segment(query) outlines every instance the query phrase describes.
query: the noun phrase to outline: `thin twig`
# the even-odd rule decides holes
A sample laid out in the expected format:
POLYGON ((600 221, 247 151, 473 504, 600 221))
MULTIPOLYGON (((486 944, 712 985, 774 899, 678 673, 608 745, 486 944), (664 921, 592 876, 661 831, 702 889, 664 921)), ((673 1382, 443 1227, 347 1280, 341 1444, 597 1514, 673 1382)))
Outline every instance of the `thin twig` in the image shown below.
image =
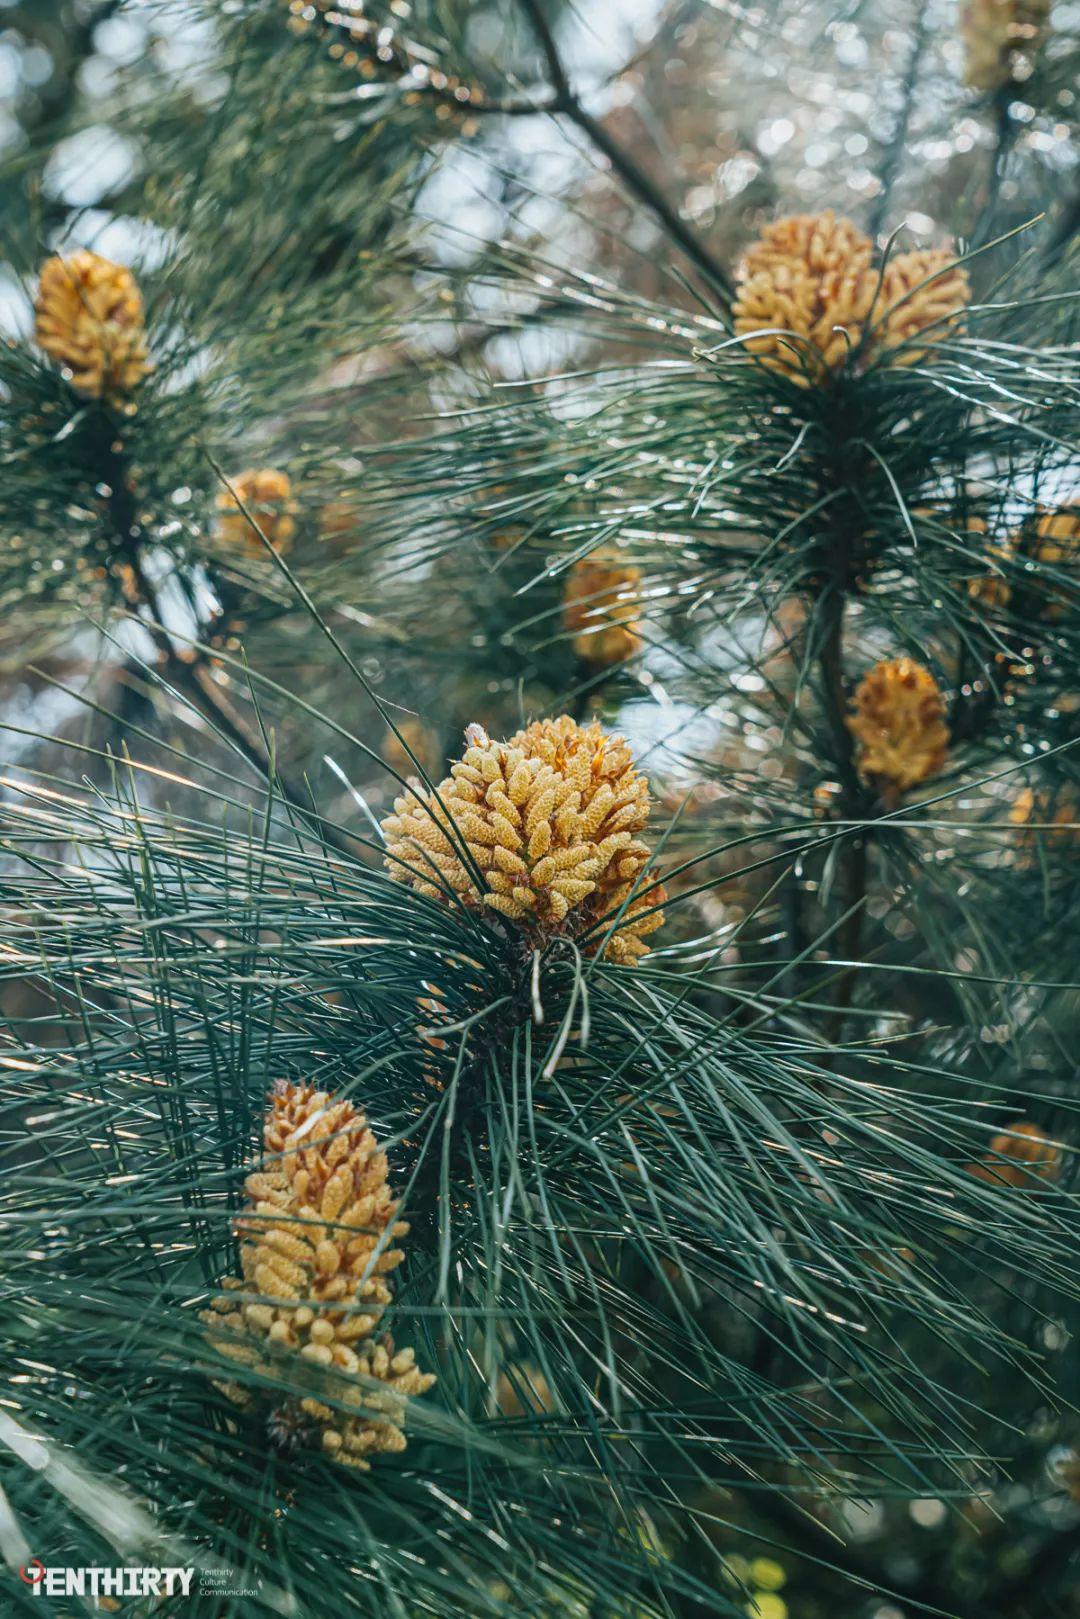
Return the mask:
POLYGON ((728 303, 733 297, 733 286, 726 270, 631 155, 610 133, 604 124, 585 109, 570 82, 551 28, 538 0, 519 0, 536 35, 547 64, 554 94, 541 108, 552 115, 562 114, 578 127, 605 157, 633 195, 650 210, 691 261, 728 303))
POLYGON ((139 540, 139 526, 122 453, 109 444, 102 452, 102 470, 109 489, 108 508, 119 556, 122 588, 128 605, 149 633, 159 654, 162 679, 176 690, 234 746, 268 785, 290 804, 322 841, 349 855, 354 852, 348 839, 323 819, 300 788, 278 769, 259 735, 236 710, 216 682, 211 660, 203 649, 194 646, 181 653, 167 631, 157 593, 144 568, 139 540))
POLYGON ((926 7, 920 6, 912 40, 911 49, 902 89, 901 107, 883 157, 879 173, 881 187, 870 216, 869 234, 874 237, 883 229, 891 203, 892 193, 906 147, 922 59, 928 36, 926 7))
MULTIPOLYGON (((856 766, 853 738, 847 724, 848 697, 844 674, 844 643, 845 611, 852 584, 861 515, 843 500, 832 507, 828 573, 820 600, 818 659, 822 702, 831 736, 834 763, 840 785, 839 814, 845 821, 857 821, 863 816, 865 797, 856 766)), ((853 963, 860 960, 868 876, 867 831, 855 831, 842 842, 839 857, 841 882, 840 907, 846 915, 837 940, 840 958, 853 963)), ((833 424, 839 449, 824 462, 829 487, 850 489, 859 469, 847 460, 851 433, 847 414, 842 411, 833 424)), ((845 1012, 850 1004, 857 968, 848 966, 838 979, 829 1036, 834 1044, 840 1040, 845 1012)))
POLYGON ((1048 265, 1056 263, 1063 255, 1074 237, 1080 230, 1080 187, 1078 187, 1066 204, 1055 224, 1044 251, 1044 262, 1048 265))
POLYGON ((971 235, 972 247, 985 245, 994 226, 999 199, 1007 165, 1019 127, 1011 112, 1014 88, 1010 82, 998 89, 994 99, 996 136, 987 182, 987 196, 971 235))
MULTIPOLYGON (((847 581, 837 576, 824 601, 826 620, 819 660, 823 691, 823 701, 833 739, 834 759, 841 786, 840 802, 842 815, 849 819, 857 815, 862 797, 854 761, 852 738, 846 723, 847 695, 843 673, 843 630, 847 581)), ((849 912, 837 940, 838 954, 851 963, 860 958, 868 872, 866 834, 859 832, 844 840, 839 855, 841 879, 840 907, 849 912)), ((837 982, 830 1038, 840 1039, 844 1014, 851 1002, 856 968, 845 968, 837 982)))

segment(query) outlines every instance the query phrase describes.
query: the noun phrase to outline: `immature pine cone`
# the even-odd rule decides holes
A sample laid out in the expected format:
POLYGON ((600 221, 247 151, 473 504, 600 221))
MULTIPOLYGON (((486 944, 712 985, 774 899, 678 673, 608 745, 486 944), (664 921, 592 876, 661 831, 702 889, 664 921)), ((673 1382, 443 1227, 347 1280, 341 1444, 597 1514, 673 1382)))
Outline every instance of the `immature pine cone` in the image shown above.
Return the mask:
POLYGON ((970 1175, 990 1183, 1032 1190, 1040 1182, 1055 1179, 1063 1159, 1063 1150, 1034 1123, 1023 1120, 1012 1125, 1009 1131, 992 1137, 987 1156, 978 1164, 968 1166, 970 1175))
POLYGON ((1013 77, 1016 53, 1037 48, 1039 36, 1050 13, 1050 0, 965 0, 961 13, 961 31, 965 52, 964 82, 971 88, 987 91, 999 89, 1013 77))
POLYGON ((336 499, 328 502, 318 513, 318 526, 321 537, 333 541, 347 541, 355 538, 360 524, 360 514, 354 502, 346 499, 336 499))
POLYGON ((932 519, 953 537, 966 542, 965 549, 983 563, 985 570, 966 579, 968 597, 987 613, 1005 609, 1012 599, 1013 587, 1011 576, 1016 560, 1017 540, 1008 534, 991 542, 989 526, 985 518, 970 511, 958 512, 947 507, 916 507, 912 515, 918 519, 932 519))
MULTIPOLYGON (((402 1250, 387 1246, 374 1258, 381 1240, 405 1237, 409 1225, 395 1219, 397 1207, 387 1184, 387 1162, 363 1116, 348 1100, 335 1101, 312 1087, 280 1083, 275 1089, 264 1125, 265 1156, 260 1167, 245 1180, 250 1205, 237 1223, 243 1280, 232 1279, 202 1319, 232 1336, 213 1342, 216 1350, 235 1361, 272 1375, 266 1348, 293 1351, 313 1365, 380 1382, 384 1389, 341 1383, 340 1399, 355 1415, 308 1396, 286 1402, 270 1414, 269 1431, 296 1436, 308 1426, 321 1436, 322 1451, 339 1462, 366 1469, 368 1453, 404 1450, 406 1441, 400 1424, 408 1397, 425 1393, 436 1378, 417 1369, 411 1347, 395 1352, 391 1341, 371 1337, 392 1294, 384 1277, 402 1261, 402 1250), (242 1302, 237 1292, 265 1296, 267 1302, 242 1302)), ((261 1393, 250 1385, 222 1384, 223 1390, 240 1406, 257 1404, 261 1393)))
POLYGON ((802 385, 825 380, 829 373, 843 368, 861 347, 867 322, 871 323, 860 359, 867 363, 890 353, 895 363, 910 364, 925 358, 929 350, 900 346, 930 327, 939 335, 954 324, 971 296, 967 277, 945 250, 915 251, 894 256, 882 271, 872 265, 873 245, 868 236, 830 210, 821 214, 788 216, 766 227, 760 239, 745 252, 736 273, 739 284, 733 310, 735 333, 747 336, 746 349, 802 385))
POLYGON ((262 542, 241 509, 239 502, 243 504, 276 550, 286 550, 296 530, 295 515, 297 508, 291 497, 291 482, 287 474, 271 469, 247 469, 231 480, 237 499, 230 490, 223 490, 217 497, 219 535, 228 545, 245 549, 253 555, 263 555, 262 542))
POLYGON ((601 547, 575 562, 568 572, 564 593, 564 624, 573 636, 574 651, 586 662, 600 668, 611 667, 636 655, 642 644, 638 630, 637 613, 640 603, 641 570, 624 562, 615 547, 601 547))
POLYGON ((1010 809, 1008 818, 1011 825, 1020 829, 1016 841, 1023 848, 1031 847, 1044 840, 1050 846, 1060 846, 1075 842, 1080 831, 1080 812, 1075 801, 1069 796, 1059 799, 1035 791, 1029 787, 1023 787, 1018 793, 1010 809), (1032 826, 1032 822, 1044 824, 1032 826))
MULTIPOLYGON (((1036 525, 1032 555, 1043 566, 1054 569, 1058 574, 1074 573, 1080 560, 1080 507, 1073 505, 1042 513, 1036 525)), ((1044 577, 1039 583, 1045 594, 1042 614, 1052 620, 1059 619, 1076 600, 1077 586, 1075 579, 1064 582, 1044 577)))
POLYGON ((499 1373, 495 1393, 495 1405, 502 1416, 511 1418, 532 1417, 539 1413, 553 1413, 557 1408, 557 1402, 549 1383, 543 1372, 533 1365, 519 1364, 508 1368, 499 1373))
POLYGON ((439 738, 435 732, 419 718, 405 717, 397 720, 397 733, 388 730, 381 746, 382 757, 392 768, 402 774, 410 775, 414 773, 414 758, 429 776, 437 770, 440 760, 439 738))
POLYGON ((130 270, 85 249, 66 257, 52 256, 42 266, 35 305, 37 342, 46 353, 69 372, 72 386, 86 396, 115 400, 130 394, 149 369, 145 337, 143 301, 130 270))
MULTIPOLYGON (((988 612, 1003 610, 1008 607, 1014 593, 1009 571, 1016 560, 1016 539, 1007 535, 999 543, 983 545, 983 551, 988 571, 968 579, 967 586, 970 599, 988 612)), ((977 539, 988 534, 988 524, 981 518, 971 516, 967 523, 967 533, 977 539)))
POLYGON ((1080 506, 1064 506, 1053 511, 1044 512, 1040 517, 1036 527, 1037 541, 1035 553, 1038 560, 1052 566, 1070 565, 1080 561, 1080 506))
POLYGON ((943 767, 949 739, 943 699, 932 673, 912 659, 905 657, 880 662, 860 681, 854 696, 854 712, 846 722, 857 744, 859 773, 886 796, 895 796, 921 783, 943 767))
MULTIPOLYGON (((663 890, 643 877, 652 851, 636 835, 646 827, 651 803, 647 782, 633 768, 631 752, 621 737, 607 737, 596 722, 582 728, 566 715, 534 723, 505 742, 492 741, 480 726, 469 726, 466 753, 437 788, 443 807, 417 785, 395 801, 395 813, 384 821, 390 873, 428 896, 446 898, 448 889, 468 904, 483 904, 510 919, 539 940, 558 933, 576 937, 620 910, 636 886, 643 890, 627 905, 618 927, 602 947, 606 959, 633 964, 648 950, 642 939, 662 924, 663 890), (464 842, 483 876, 484 892, 477 896, 474 879, 460 855, 464 842)), ((587 955, 597 952, 602 941, 594 936, 583 945, 587 955)))

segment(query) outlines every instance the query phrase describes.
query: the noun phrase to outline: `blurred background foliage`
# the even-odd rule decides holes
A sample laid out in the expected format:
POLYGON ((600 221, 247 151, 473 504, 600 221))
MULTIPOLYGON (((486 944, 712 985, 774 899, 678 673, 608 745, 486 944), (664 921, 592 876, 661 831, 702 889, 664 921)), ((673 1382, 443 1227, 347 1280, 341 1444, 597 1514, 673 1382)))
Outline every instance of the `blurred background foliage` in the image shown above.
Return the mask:
MULTIPOLYGON (((745 1611, 765 1619, 1068 1616, 1080 1613, 1080 1468, 1074 1290, 1062 1235, 1075 1182, 1077 866, 1077 232, 1080 228, 1079 7, 1032 7, 1008 50, 987 48, 1002 5, 774 0, 744 7, 685 0, 372 3, 362 49, 333 10, 297 4, 24 0, 0 6, 1 452, 0 653, 6 801, 46 846, 40 902, 60 905, 67 845, 39 792, 82 777, 87 839, 115 855, 109 795, 125 750, 147 766, 136 797, 148 847, 111 874, 126 907, 28 929, 2 985, 12 1050, 78 1044, 27 960, 81 950, 120 999, 131 919, 181 904, 183 860, 167 853, 177 811, 219 902, 198 922, 258 958, 266 920, 229 865, 189 830, 224 818, 238 840, 268 816, 265 861, 321 929, 378 920, 404 953, 410 935, 376 886, 377 820, 417 764, 438 779, 472 721, 501 737, 541 713, 595 714, 628 736, 657 793, 670 916, 642 990, 596 989, 595 1027, 688 997, 662 1061, 717 1019, 747 1039, 779 1133, 811 1137, 844 1182, 836 1118, 903 1138, 901 1170, 860 1159, 860 1196, 891 1172, 927 1249, 882 1254, 847 1228, 828 1285, 889 1324, 897 1366, 867 1358, 855 1442, 833 1408, 807 1415, 798 1369, 829 1349, 782 1310, 730 1306, 749 1279, 628 1260, 610 1286, 641 1301, 641 1320, 613 1319, 644 1394, 695 1409, 641 1340, 663 1320, 668 1357, 689 1320, 710 1385, 734 1405, 727 1468, 695 1466, 656 1419, 628 1473, 642 1516, 602 1546, 604 1596, 588 1593, 590 1510, 567 1481, 586 1545, 514 1607, 491 1552, 465 1606, 435 1580, 417 1612, 630 1613, 619 1557, 636 1563, 642 1614, 745 1611), (883 253, 948 245, 963 257, 973 291, 968 319, 923 365, 870 367, 839 402, 748 361, 729 333, 738 255, 776 215, 829 208, 854 220, 883 253), (152 365, 132 411, 81 401, 32 341, 34 284, 44 257, 81 245, 131 267, 143 292, 152 365), (901 803, 861 778, 844 720, 855 685, 876 661, 907 654, 931 669, 944 695, 951 741, 943 767, 901 803), (956 1124, 941 1161, 958 1187, 995 1132, 1028 1118, 1063 1148, 1053 1189, 1017 1188, 1009 1218, 986 1199, 953 1230, 918 1178, 944 1118, 956 1124), (250 469, 277 473, 274 498, 251 507, 280 561, 230 500, 250 469), (784 1421, 816 1431, 819 1453, 781 1459, 784 1421), (286 851, 317 818, 323 845, 313 868, 286 851), (342 899, 332 849, 358 862, 357 894, 342 899), (282 775, 272 810, 259 785, 271 757, 282 775), (837 572, 837 534, 858 540, 837 572), (889 1463, 858 1448, 876 1431, 889 1463)), ((225 1008, 297 1069, 310 1048, 405 1145, 424 1108, 424 1072, 379 1068, 357 1027, 416 1045, 408 969, 373 989, 314 944, 295 947, 296 1004, 162 949, 158 990, 191 1044, 138 1054, 176 1103, 198 1052, 194 1110, 219 1134, 211 1028, 225 1008)), ((574 1362, 536 1325, 525 1327, 494 1401, 516 1433, 489 1471, 468 1553, 509 1533, 499 1495, 537 1490, 532 1428, 574 1409, 574 1362)), ((457 1430, 433 1431, 371 1535, 392 1559, 398 1527, 429 1514, 432 1540, 453 1535, 452 1492, 468 1489, 479 1396, 460 1345, 457 1430)), ((314 1495, 277 1547, 298 1588, 334 1553, 314 1495)), ((565 1419, 565 1475, 612 1468, 627 1435, 565 1419)), ((227 1134, 232 1161, 245 1159, 263 1069, 248 1048, 225 1064, 247 1112, 227 1134)), ((177 1116, 134 1150, 117 1144, 117 1172, 138 1176, 187 1138, 177 1116)), ((217 1432, 215 1456, 253 1521, 266 1480, 217 1432)), ((192 1277, 162 1260, 144 1322, 161 1332, 192 1277)), ((156 1462, 119 1451, 111 1462, 152 1497, 156 1462)), ((423 913, 441 958, 475 948, 423 913)), ((220 1505, 200 1500, 184 1532, 218 1534, 220 1505)), ((452 1027, 480 1003, 439 983, 452 1027)), ((44 1304, 34 1331, 53 1354, 60 1329, 44 1304)), ((574 1110, 592 1106, 588 1070, 571 1072, 574 1110)), ((221 1174, 217 1135, 191 1174, 221 1174)), ((538 1511, 512 1565, 538 1556, 538 1511)), ((119 1071, 128 1035, 98 1031, 119 1071)), ((421 1269, 403 1308, 423 1323, 421 1269)), ((558 1568, 567 1543, 553 1530, 541 1551, 558 1568)), ((820 1243, 811 1196, 788 1189, 820 1243)))

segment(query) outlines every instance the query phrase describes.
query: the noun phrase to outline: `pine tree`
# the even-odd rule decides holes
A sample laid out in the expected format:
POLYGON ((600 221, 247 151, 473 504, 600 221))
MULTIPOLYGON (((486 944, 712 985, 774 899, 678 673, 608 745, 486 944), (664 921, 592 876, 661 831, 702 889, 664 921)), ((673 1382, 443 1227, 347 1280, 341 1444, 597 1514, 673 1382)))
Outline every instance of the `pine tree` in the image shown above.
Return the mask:
POLYGON ((0 1067, 4 1068, 4 1403, 0 1415, 0 1521, 5 1613, 76 1612, 44 1569, 191 1570, 190 1588, 102 1587, 101 1607, 138 1614, 644 1619, 1067 1615, 1079 1611, 1080 1427, 1076 1418, 1076 696, 1080 490, 1073 194, 1075 41, 1061 7, 994 2, 936 9, 669 6, 633 48, 619 13, 601 50, 578 10, 540 1, 164 4, 83 9, 43 98, 25 94, 2 193, 23 309, 0 356, 5 775, 0 803, 0 1067), (132 155, 123 190, 84 215, 56 183, 58 156, 106 125, 132 155), (93 88, 99 26, 119 19, 161 43, 93 88))

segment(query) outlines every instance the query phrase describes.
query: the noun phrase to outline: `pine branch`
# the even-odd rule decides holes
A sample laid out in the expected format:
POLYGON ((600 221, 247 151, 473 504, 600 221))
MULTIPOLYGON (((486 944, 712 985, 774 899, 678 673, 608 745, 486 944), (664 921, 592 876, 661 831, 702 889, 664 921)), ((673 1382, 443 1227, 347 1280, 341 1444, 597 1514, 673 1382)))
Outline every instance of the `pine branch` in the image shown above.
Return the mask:
POLYGON ((971 234, 971 242, 974 247, 984 246, 991 238, 996 226, 997 210, 1008 161, 1021 125, 1012 117, 1011 106, 1016 90, 1010 80, 996 92, 993 101, 995 136, 988 170, 986 198, 971 234))
MULTIPOLYGON (((714 319, 605 284, 603 263, 567 270, 500 242, 458 274, 430 253, 441 295, 466 315, 461 346, 422 376, 415 324, 382 371, 356 358, 357 331, 376 327, 384 355, 402 283, 376 245, 360 297, 355 245, 370 245, 431 150, 429 107, 565 119, 722 297, 727 270, 582 97, 549 0, 521 0, 538 93, 473 104, 459 80, 414 89, 403 53, 344 93, 328 60, 280 74, 281 17, 252 0, 233 34, 243 56, 191 176, 185 119, 169 145, 184 204, 169 216, 157 369, 123 431, 91 444, 98 409, 13 348, 4 365, 47 410, 13 409, 4 455, 15 486, 4 580, 53 611, 111 571, 152 642, 150 684, 190 705, 297 813, 256 816, 226 769, 144 729, 140 739, 180 764, 180 807, 152 764, 65 734, 4 787, 1 866, 0 1055, 10 1092, 2 1205, 14 1311, 1 1338, 7 1360, 32 1369, 7 1389, 32 1431, 79 1449, 257 1586, 360 1619, 590 1613, 592 1619, 735 1619, 747 1603, 721 1566, 738 1537, 786 1543, 808 1572, 792 1602, 842 1602, 840 1581, 951 1612, 944 1537, 903 1565, 895 1542, 836 1547, 840 1502, 876 1496, 901 1525, 904 1497, 967 1496, 1029 1423, 1028 1478, 1044 1466, 1055 1322, 1076 1300, 1070 1045, 1050 1010, 1075 892, 1066 833, 1036 803, 1022 833, 1004 821, 1016 779, 1040 794, 1062 770, 1077 632, 1064 604, 1049 625, 1031 592, 1072 589, 1071 562, 1019 547, 1002 567, 1013 595, 980 621, 967 581, 998 554, 950 507, 971 468, 1036 530, 1045 491, 1075 463, 1075 366, 1068 310, 1022 296, 888 365, 852 361, 813 387, 762 365, 714 319), (375 771, 380 743, 364 728, 409 706, 491 722, 509 709, 617 712, 673 804, 689 777, 712 789, 709 827, 672 808, 669 928, 633 969, 587 954, 604 922, 544 939, 486 912, 466 885, 406 889, 325 822, 300 782, 283 784, 231 635, 249 638, 253 693, 289 705, 281 663, 303 668, 296 732, 336 735, 375 771), (387 1324, 440 1378, 410 1415, 407 1454, 345 1479, 314 1455, 279 1455, 267 1427, 222 1401, 196 1309, 231 1266, 233 1222, 266 1088, 284 1075, 364 1104, 412 1228, 387 1324), (847 713, 862 660, 894 646, 960 675, 1011 638, 1038 672, 1004 701, 957 707, 945 776, 895 810, 862 782, 847 713), (612 540, 642 564, 642 681, 575 664, 558 591, 576 557, 612 540), (282 469, 294 483, 300 579, 263 533, 264 558, 215 559, 215 488, 190 465, 200 442, 282 469), (1012 1185, 985 1174, 991 1132, 1028 1113, 1066 1143, 1045 1181, 1017 1156, 1012 1185), (521 377, 489 395, 462 356, 490 336, 522 333, 521 377), (781 674, 758 630, 790 598, 813 609, 781 674), (920 923, 862 938, 870 868, 920 923), (349 640, 372 592, 394 633, 349 640), (72 525, 73 585, 56 566, 55 513, 72 525), (201 632, 190 650, 170 604, 179 587, 201 632), (824 775, 840 782, 828 821, 809 794, 824 775), (307 263, 313 198, 329 257, 307 263), (511 1417, 506 1384, 545 1395, 511 1417), (518 560, 493 552, 507 525, 522 536, 518 560), (212 614, 195 599, 204 568, 221 604, 212 614), (366 162, 326 163, 339 138, 366 162), (17 998, 28 984, 46 1008, 27 1017, 17 998), (998 1446, 1002 1388, 1015 1431, 998 1446), (343 505, 348 537, 321 516, 343 505)), ((1022 1510, 1037 1584, 1064 1584, 1076 1548, 1033 1494, 1022 1510)), ((920 10, 874 213, 882 228, 912 116, 927 22, 920 10)), ((971 1581, 993 1619, 1025 1603, 1006 1537, 977 1552, 1005 1574, 971 1581)), ((6 1468, 15 1515, 40 1526, 45 1479, 6 1468)), ((93 1538, 60 1506, 65 1538, 33 1541, 91 1562, 93 1538)), ((272 1373, 294 1397, 320 1372, 281 1358, 272 1373)), ((737 53, 774 41, 750 18, 737 53)))
MULTIPOLYGON (((840 786, 837 813, 845 821, 861 819, 865 797, 856 769, 852 736, 847 724, 848 698, 844 674, 846 606, 852 589, 857 536, 858 509, 853 496, 863 467, 859 457, 853 462, 847 443, 848 425, 844 412, 828 426, 834 442, 822 462, 823 490, 827 496, 840 496, 830 502, 828 573, 819 599, 820 613, 818 661, 822 703, 840 786)), ((859 831, 844 839, 839 854, 841 910, 846 913, 836 944, 843 960, 857 962, 861 951, 868 871, 867 833, 859 831)), ((834 993, 835 1012, 829 1023, 829 1038, 835 1043, 842 1033, 843 1015, 850 1003, 857 969, 849 967, 842 972, 834 993)))
POLYGON ((1066 201, 1054 225, 1044 251, 1044 262, 1049 266, 1055 264, 1064 256, 1074 237, 1080 230, 1080 187, 1077 187, 1066 201))
POLYGON ((869 217, 868 232, 873 237, 877 237, 884 227, 891 207, 893 190, 905 152, 922 62, 929 35, 929 27, 925 6, 919 4, 911 41, 909 58, 901 93, 901 107, 885 152, 879 172, 880 187, 869 217))
POLYGON ((146 572, 142 558, 141 531, 124 453, 112 439, 113 424, 105 419, 99 450, 102 481, 108 487, 107 508, 116 543, 121 587, 129 606, 150 633, 160 658, 160 672, 165 683, 181 693, 252 766, 270 791, 278 791, 319 838, 345 854, 354 853, 352 844, 314 809, 309 796, 279 770, 261 737, 236 710, 215 682, 212 662, 203 647, 195 646, 182 653, 168 632, 158 595, 146 572))
POLYGON ((539 42, 551 77, 554 94, 543 110, 568 117, 605 157, 633 195, 650 210, 685 254, 728 304, 733 296, 733 283, 724 267, 627 150, 612 136, 603 123, 586 110, 574 90, 553 33, 539 0, 518 0, 528 17, 539 42))

